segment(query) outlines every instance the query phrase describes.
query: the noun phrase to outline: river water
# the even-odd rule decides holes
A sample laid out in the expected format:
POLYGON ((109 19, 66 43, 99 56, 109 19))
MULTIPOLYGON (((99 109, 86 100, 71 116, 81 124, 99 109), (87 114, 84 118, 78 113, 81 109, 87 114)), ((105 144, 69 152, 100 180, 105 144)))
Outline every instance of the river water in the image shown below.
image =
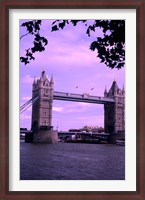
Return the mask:
POLYGON ((68 143, 46 144, 35 144, 20 142, 20 179, 23 180, 125 180, 125 147, 123 146, 108 144, 84 144, 68 143))

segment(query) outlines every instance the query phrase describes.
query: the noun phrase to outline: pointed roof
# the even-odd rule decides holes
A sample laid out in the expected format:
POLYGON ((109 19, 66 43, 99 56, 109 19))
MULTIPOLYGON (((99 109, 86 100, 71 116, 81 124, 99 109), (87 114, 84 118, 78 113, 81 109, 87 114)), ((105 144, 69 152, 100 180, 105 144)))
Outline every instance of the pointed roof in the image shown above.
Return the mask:
POLYGON ((45 71, 43 70, 42 69, 41 76, 41 77, 45 77, 46 75, 45 71))
POLYGON ((41 73, 40 80, 44 81, 47 80, 48 81, 44 68, 41 73))
POLYGON ((50 82, 53 83, 54 83, 53 76, 54 75, 51 75, 51 79, 50 82))
POLYGON ((34 84, 36 84, 36 78, 34 77, 33 85, 34 84))
POLYGON ((119 88, 116 81, 114 80, 110 89, 109 92, 110 93, 113 95, 119 90, 119 88))
POLYGON ((105 89, 104 93, 107 93, 107 89, 105 84, 105 89))
POLYGON ((123 83, 122 91, 125 91, 124 85, 123 83))

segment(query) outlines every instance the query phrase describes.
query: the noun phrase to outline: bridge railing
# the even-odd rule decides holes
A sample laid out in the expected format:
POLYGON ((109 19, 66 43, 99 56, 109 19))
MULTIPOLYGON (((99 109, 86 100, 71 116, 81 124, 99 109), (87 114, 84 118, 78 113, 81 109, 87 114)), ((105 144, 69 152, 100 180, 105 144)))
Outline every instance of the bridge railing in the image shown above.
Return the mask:
POLYGON ((77 98, 86 99, 97 100, 100 101, 98 100, 102 101, 100 100, 105 101, 114 102, 114 99, 109 97, 110 98, 106 97, 96 96, 90 95, 86 93, 80 94, 70 93, 62 92, 58 92, 54 91, 54 97, 58 96, 59 97, 64 97, 68 98, 66 97, 70 98, 68 97, 73 98, 77 98))

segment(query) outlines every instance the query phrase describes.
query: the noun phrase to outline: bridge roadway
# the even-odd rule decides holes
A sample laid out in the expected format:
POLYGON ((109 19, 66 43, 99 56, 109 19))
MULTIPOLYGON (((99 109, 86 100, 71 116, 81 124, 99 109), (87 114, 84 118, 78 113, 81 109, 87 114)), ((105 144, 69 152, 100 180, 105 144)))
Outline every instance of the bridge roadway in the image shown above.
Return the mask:
POLYGON ((71 101, 78 102, 92 103, 103 104, 110 103, 114 103, 114 99, 109 97, 110 98, 106 97, 94 96, 87 94, 83 93, 85 94, 76 94, 72 93, 58 92, 54 91, 53 98, 55 100, 71 101))

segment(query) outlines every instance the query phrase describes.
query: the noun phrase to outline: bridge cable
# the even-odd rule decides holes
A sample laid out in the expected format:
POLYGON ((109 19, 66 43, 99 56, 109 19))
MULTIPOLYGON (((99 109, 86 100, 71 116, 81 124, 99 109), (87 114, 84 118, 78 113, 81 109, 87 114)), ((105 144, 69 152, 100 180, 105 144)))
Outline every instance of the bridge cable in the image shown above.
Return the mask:
POLYGON ((38 96, 36 97, 31 99, 23 105, 20 107, 20 114, 21 114, 25 111, 33 104, 37 101, 39 97, 38 96))
POLYGON ((20 109, 21 111, 24 107, 25 109, 25 105, 26 106, 33 100, 31 99, 28 101, 20 107, 20 109))

